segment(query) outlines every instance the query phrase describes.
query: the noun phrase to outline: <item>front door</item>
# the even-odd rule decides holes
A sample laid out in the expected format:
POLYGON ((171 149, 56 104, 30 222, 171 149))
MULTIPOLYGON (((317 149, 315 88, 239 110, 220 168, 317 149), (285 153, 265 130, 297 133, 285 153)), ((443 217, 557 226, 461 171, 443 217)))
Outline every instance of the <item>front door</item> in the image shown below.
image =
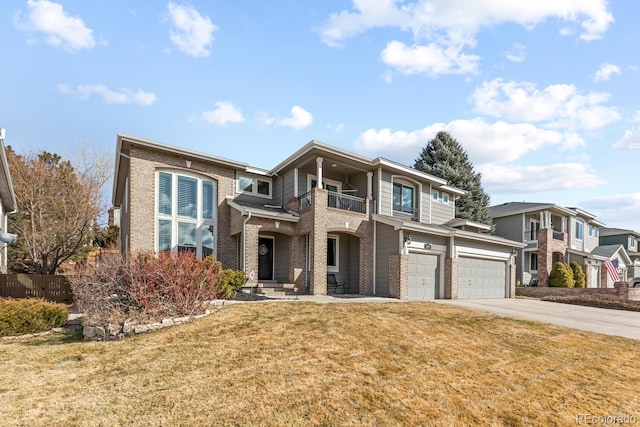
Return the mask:
POLYGON ((258 280, 273 280, 273 267, 274 257, 273 253, 274 245, 274 238, 268 238, 260 237, 259 239, 258 252, 259 256, 258 275, 258 280))

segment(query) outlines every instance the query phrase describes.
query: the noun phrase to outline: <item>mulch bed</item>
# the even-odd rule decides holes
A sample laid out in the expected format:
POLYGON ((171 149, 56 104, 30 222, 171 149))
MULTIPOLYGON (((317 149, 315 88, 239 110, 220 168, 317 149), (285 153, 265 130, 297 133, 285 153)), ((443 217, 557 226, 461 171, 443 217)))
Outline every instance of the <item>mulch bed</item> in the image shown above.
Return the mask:
POLYGON ((622 301, 600 297, 588 296, 547 296, 540 299, 546 301, 571 304, 588 306, 600 308, 634 311, 640 312, 640 301, 622 301))

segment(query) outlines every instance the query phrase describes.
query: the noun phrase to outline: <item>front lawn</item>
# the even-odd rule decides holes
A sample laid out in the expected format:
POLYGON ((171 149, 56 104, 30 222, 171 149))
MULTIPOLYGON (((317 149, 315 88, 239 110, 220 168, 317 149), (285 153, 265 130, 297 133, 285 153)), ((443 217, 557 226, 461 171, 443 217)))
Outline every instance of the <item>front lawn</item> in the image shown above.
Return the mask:
POLYGON ((580 415, 640 417, 640 341, 588 333, 540 323, 511 319, 434 303, 357 303, 323 304, 296 302, 232 304, 198 321, 117 342, 71 342, 50 336, 24 341, 0 341, 0 425, 276 425, 574 425, 580 415))

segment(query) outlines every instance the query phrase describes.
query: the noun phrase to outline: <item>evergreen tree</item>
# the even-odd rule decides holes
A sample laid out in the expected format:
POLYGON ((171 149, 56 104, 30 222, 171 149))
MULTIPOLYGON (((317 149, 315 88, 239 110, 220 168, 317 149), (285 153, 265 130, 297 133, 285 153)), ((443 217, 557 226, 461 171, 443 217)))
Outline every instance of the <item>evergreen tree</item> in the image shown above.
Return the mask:
POLYGON ((488 225, 492 225, 492 219, 488 209, 490 198, 481 185, 481 174, 475 172, 473 166, 461 144, 448 133, 441 130, 422 150, 414 165, 414 169, 445 179, 449 185, 468 191, 465 195, 455 199, 456 217, 488 225))

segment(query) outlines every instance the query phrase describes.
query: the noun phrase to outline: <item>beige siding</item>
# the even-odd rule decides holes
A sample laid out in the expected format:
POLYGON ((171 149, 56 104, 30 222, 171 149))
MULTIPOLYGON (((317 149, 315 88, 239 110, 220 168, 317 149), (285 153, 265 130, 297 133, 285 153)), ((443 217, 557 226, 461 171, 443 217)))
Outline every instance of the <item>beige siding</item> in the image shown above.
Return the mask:
POLYGON ((391 174, 387 172, 383 171, 382 174, 382 179, 380 183, 379 196, 379 203, 380 209, 379 214, 391 216, 393 212, 392 209, 392 202, 393 194, 391 178, 391 174))
POLYGON ((450 198, 449 204, 445 204, 440 201, 432 203, 431 208, 431 223, 436 224, 442 224, 447 222, 455 217, 455 208, 450 198))
POLYGON ((431 202, 432 202, 431 195, 431 186, 428 184, 423 184, 422 187, 420 199, 420 216, 421 222, 426 223, 432 223, 431 202))
POLYGON ((523 228, 522 215, 514 215, 509 217, 495 218, 493 221, 495 225, 495 234, 504 238, 521 242, 523 241, 524 232, 523 228))

